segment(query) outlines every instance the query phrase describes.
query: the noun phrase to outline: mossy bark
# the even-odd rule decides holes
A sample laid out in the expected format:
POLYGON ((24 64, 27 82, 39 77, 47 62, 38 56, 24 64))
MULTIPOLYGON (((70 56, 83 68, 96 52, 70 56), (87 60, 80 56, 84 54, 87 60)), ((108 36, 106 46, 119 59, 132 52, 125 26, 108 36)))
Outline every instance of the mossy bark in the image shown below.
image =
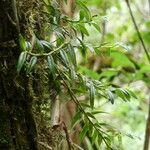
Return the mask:
POLYGON ((17 28, 15 24, 15 18, 13 9, 12 5, 12 1, 8 0, 1 0, 0 3, 0 150, 37 150, 37 136, 36 127, 33 116, 32 109, 32 100, 29 89, 28 84, 29 80, 24 73, 18 75, 16 71, 16 66, 19 54, 20 53, 18 45, 18 32, 17 28))

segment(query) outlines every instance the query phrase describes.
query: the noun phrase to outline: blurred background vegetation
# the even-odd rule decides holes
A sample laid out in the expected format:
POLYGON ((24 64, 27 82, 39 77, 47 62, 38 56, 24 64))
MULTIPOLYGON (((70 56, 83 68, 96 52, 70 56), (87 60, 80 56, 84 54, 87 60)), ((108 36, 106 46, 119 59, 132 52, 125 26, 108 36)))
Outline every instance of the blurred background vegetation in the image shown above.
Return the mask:
MULTIPOLYGON (((99 17, 95 17, 96 22, 100 25, 101 32, 100 33, 95 29, 91 27, 87 26, 90 36, 86 37, 85 41, 92 44, 97 45, 100 43, 104 43, 100 52, 98 56, 88 55, 88 59, 91 64, 89 64, 80 60, 83 63, 80 67, 80 71, 88 75, 89 77, 94 78, 101 79, 101 81, 106 81, 110 83, 115 85, 119 85, 130 89, 135 92, 137 99, 133 98, 129 101, 125 102, 117 98, 115 101, 114 105, 110 106, 110 103, 103 103, 97 99, 96 103, 100 103, 102 105, 102 109, 110 113, 109 115, 104 115, 105 122, 120 130, 124 134, 122 138, 123 148, 133 150, 139 150, 143 148, 145 132, 146 122, 148 115, 149 91, 150 81, 149 76, 150 66, 147 59, 142 46, 138 37, 132 21, 130 15, 130 13, 125 1, 117 0, 109 1, 103 0, 92 0, 88 1, 84 1, 93 14, 100 16, 101 20, 99 17)), ((130 3, 135 19, 141 34, 148 50, 149 50, 150 46, 150 15, 149 2, 146 0, 131 0, 130 3)))
MULTIPOLYGON (((29 149, 37 149, 43 150, 47 149, 62 150, 80 149, 91 150, 142 150, 144 146, 144 142, 148 144, 150 133, 149 129, 150 123, 150 117, 148 121, 150 82, 150 58, 149 54, 150 42, 150 2, 147 0, 52 0, 32 0, 29 4, 27 0, 17 1, 19 9, 17 19, 17 14, 11 15, 11 8, 7 18, 8 23, 12 23, 10 30, 15 25, 9 15, 16 19, 17 32, 16 35, 20 47, 19 56, 14 53, 15 62, 12 63, 14 74, 4 85, 8 92, 10 88, 9 83, 10 81, 14 87, 13 92, 20 93, 19 89, 25 94, 24 100, 20 107, 15 105, 21 103, 20 98, 16 100, 18 102, 9 101, 12 108, 12 118, 17 120, 13 134, 21 136, 14 136, 10 135, 11 139, 15 137, 23 137, 25 143, 29 143, 29 149), (31 116, 33 121, 27 116, 24 122, 26 128, 28 120, 31 123, 28 125, 29 131, 21 126, 21 121, 28 111, 31 116), (28 136, 28 142, 25 136, 19 132, 22 128, 28 136), (24 109, 24 103, 27 103, 30 111, 24 109), (24 116, 19 117, 19 111, 21 107, 24 116), (22 77, 22 85, 19 77, 22 77), (146 127, 147 119, 149 124, 146 127), (32 148, 32 143, 36 148, 32 148), (147 136, 145 139, 145 132, 147 136)), ((7 66, 5 62, 11 63, 10 59, 4 57, 2 52, 2 66, 7 66)), ((5 71, 9 73, 9 67, 2 71, 4 80, 5 77, 5 71)), ((8 56, 13 54, 4 50, 8 56)), ((21 143, 20 138, 14 139, 21 143)), ((8 0, 6 7, 10 6, 8 0)), ((13 100, 15 95, 10 95, 13 100)), ((6 139, 5 145, 9 144, 6 139)), ((16 144, 19 148, 21 144, 16 144)), ((5 7, 5 1, 2 2, 5 7)), ((2 15, 3 20, 5 20, 4 16, 2 15)), ((7 97, 3 94, 4 99, 7 97)), ((9 31, 7 35, 9 38, 9 31)), ((14 34, 12 29, 12 35, 14 34)), ((148 150, 148 148, 143 149, 148 150)))

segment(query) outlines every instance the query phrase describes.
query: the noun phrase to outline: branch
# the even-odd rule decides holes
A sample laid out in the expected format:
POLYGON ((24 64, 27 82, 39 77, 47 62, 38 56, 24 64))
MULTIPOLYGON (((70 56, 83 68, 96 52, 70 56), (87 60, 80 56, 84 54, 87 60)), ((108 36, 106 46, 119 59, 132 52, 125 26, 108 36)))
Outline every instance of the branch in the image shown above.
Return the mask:
POLYGON ((147 133, 145 135, 144 148, 143 150, 148 150, 149 148, 149 144, 150 130, 150 97, 149 100, 149 109, 147 121, 145 133, 147 133))
POLYGON ((70 139, 67 127, 64 121, 63 123, 62 121, 63 129, 66 135, 66 139, 68 144, 68 149, 71 150, 71 149, 72 145, 71 147, 72 143, 70 139))
POLYGON ((37 54, 35 53, 29 52, 31 51, 27 52, 27 53, 33 56, 41 57, 42 56, 48 56, 62 49, 65 45, 69 44, 69 42, 66 42, 64 43, 59 47, 48 53, 37 54))
POLYGON ((18 16, 16 4, 16 0, 12 0, 12 2, 11 2, 14 15, 16 27, 19 35, 20 32, 20 29, 18 16))
POLYGON ((53 148, 48 145, 42 142, 38 141, 38 143, 44 147, 49 150, 53 150, 51 149, 53 148))
MULTIPOLYGON (((132 21, 136 30, 138 36, 140 41, 141 41, 141 43, 143 47, 145 53, 150 64, 150 57, 147 49, 146 48, 144 41, 139 30, 134 17, 130 6, 129 0, 125 0, 127 5, 128 6, 132 21)), ((148 105, 149 109, 148 116, 146 128, 145 135, 144 150, 148 150, 149 149, 149 145, 150 131, 150 101, 149 103, 149 107, 148 105)), ((150 0, 148 1, 150 2, 150 0)), ((149 4, 150 7, 150 3, 149 4)))
POLYGON ((112 150, 111 145, 110 147, 109 142, 108 144, 106 140, 103 136, 102 133, 106 135, 108 134, 103 131, 97 128, 95 124, 92 122, 83 108, 80 104, 74 93, 69 87, 67 83, 63 77, 62 77, 60 72, 58 69, 58 73, 63 81, 64 85, 67 89, 71 98, 72 98, 73 102, 77 105, 80 110, 84 115, 90 123, 95 129, 99 134, 106 145, 112 150))
POLYGON ((146 47, 143 39, 140 32, 135 20, 134 15, 133 17, 133 13, 130 6, 129 0, 125 0, 130 13, 131 18, 133 23, 139 39, 140 40, 145 53, 150 64, 150 57, 148 51, 146 47))

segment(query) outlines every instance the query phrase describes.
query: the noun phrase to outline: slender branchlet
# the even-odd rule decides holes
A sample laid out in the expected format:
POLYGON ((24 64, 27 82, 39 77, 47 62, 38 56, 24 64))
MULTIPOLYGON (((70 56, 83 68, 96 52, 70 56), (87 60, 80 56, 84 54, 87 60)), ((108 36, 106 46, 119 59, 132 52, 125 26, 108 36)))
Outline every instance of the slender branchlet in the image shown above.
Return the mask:
POLYGON ((12 8, 14 15, 15 22, 18 34, 20 33, 19 19, 18 16, 17 7, 16 0, 12 0, 12 2, 11 0, 12 8))

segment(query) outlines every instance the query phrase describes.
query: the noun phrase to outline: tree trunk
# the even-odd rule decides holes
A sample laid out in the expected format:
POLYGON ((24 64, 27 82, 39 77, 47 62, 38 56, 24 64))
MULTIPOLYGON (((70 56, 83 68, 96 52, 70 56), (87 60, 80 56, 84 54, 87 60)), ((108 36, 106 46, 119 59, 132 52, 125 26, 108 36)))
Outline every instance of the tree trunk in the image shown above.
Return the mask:
POLYGON ((12 1, 8 0, 1 0, 0 3, 0 150, 37 150, 37 136, 36 127, 33 116, 32 111, 32 99, 30 95, 29 86, 28 88, 29 79, 24 74, 18 75, 16 71, 16 66, 19 54, 20 53, 18 43, 17 44, 18 38, 18 29, 16 21, 17 22, 12 3, 15 4, 13 0, 12 1))

